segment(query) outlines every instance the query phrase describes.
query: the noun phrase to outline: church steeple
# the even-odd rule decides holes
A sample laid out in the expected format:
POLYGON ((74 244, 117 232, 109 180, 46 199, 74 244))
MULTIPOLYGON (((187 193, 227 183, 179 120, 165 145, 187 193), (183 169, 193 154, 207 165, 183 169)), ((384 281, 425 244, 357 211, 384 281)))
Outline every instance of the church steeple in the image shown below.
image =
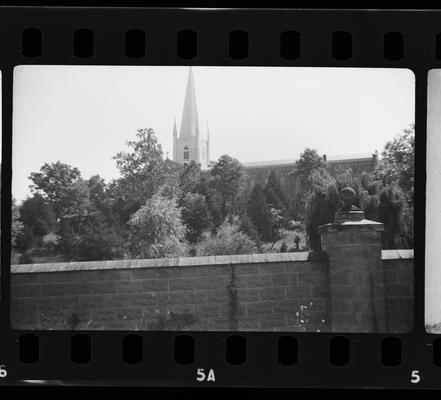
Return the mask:
POLYGON ((192 67, 189 67, 187 82, 181 123, 178 137, 176 126, 176 120, 173 129, 173 160, 179 164, 184 165, 193 161, 201 165, 202 168, 207 168, 209 165, 209 144, 204 134, 199 127, 198 115, 196 98, 195 85, 192 67))
POLYGON ((186 91, 183 111, 180 130, 179 135, 180 138, 189 137, 198 135, 199 128, 198 123, 198 116, 196 98, 195 87, 192 68, 190 65, 188 74, 186 91))

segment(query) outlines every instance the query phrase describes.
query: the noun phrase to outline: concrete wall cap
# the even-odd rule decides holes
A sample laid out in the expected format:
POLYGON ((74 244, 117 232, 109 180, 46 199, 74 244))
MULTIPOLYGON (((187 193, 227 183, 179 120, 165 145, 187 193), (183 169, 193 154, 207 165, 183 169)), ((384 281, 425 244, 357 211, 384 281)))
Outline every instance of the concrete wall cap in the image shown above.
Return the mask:
POLYGON ((113 260, 106 261, 74 262, 57 263, 21 264, 11 266, 11 273, 29 273, 92 270, 125 269, 150 268, 160 267, 162 268, 171 267, 181 267, 204 266, 213 267, 221 265, 250 264, 269 263, 318 261, 323 259, 327 256, 320 252, 288 252, 286 253, 248 254, 240 255, 233 255, 211 256, 170 258, 156 259, 113 260))
POLYGON ((357 230, 362 231, 366 230, 375 231, 384 231, 384 224, 374 221, 364 219, 360 221, 347 221, 340 223, 336 223, 334 222, 319 226, 318 229, 319 233, 336 231, 345 230, 357 230))
POLYGON ((414 257, 414 250, 412 249, 388 249, 386 250, 382 250, 382 260, 407 259, 413 259, 414 257))

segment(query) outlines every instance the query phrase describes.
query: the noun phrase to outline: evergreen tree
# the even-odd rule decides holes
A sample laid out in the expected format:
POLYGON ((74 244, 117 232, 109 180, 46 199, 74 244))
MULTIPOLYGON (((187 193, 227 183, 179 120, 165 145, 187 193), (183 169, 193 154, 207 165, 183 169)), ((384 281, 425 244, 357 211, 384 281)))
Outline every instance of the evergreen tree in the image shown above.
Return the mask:
POLYGON ((271 213, 270 207, 267 205, 264 193, 260 185, 261 184, 256 184, 252 191, 249 199, 247 212, 253 224, 257 230, 259 234, 260 239, 265 242, 272 241, 273 235, 273 217, 271 213))
POLYGON ((180 202, 180 206, 182 211, 182 221, 187 227, 187 239, 190 243, 194 243, 199 238, 203 231, 210 227, 210 221, 208 208, 206 202, 205 196, 197 193, 187 193, 180 202))
POLYGON ((243 214, 240 218, 240 223, 239 230, 244 233, 254 241, 259 248, 260 245, 260 241, 259 234, 251 219, 248 214, 243 214))
POLYGON ((281 211, 282 215, 287 218, 289 216, 288 209, 288 202, 284 193, 281 187, 280 182, 275 172, 271 171, 268 178, 266 186, 264 191, 267 204, 281 211))
POLYGON ((234 214, 238 205, 241 196, 245 188, 246 180, 246 173, 239 161, 227 155, 222 155, 210 171, 211 176, 210 185, 211 191, 210 196, 212 204, 219 209, 223 218, 227 217, 230 214, 234 214))

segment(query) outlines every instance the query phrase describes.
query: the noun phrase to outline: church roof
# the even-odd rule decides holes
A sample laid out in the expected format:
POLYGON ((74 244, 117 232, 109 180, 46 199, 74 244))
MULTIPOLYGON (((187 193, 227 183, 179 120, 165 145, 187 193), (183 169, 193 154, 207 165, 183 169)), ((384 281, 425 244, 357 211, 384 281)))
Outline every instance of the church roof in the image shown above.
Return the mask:
POLYGON ((327 161, 332 163, 334 162, 353 161, 357 161, 372 160, 373 156, 372 154, 366 153, 357 153, 353 154, 333 155, 327 156, 327 161))
MULTIPOLYGON (((327 162, 331 163, 348 162, 352 161, 355 162, 360 162, 370 160, 372 160, 372 154, 363 154, 360 153, 356 154, 347 154, 341 155, 327 156, 327 162)), ((285 166, 294 165, 298 159, 282 159, 280 160, 272 160, 264 161, 246 162, 241 164, 246 168, 253 168, 277 166, 285 166)))
POLYGON ((182 117, 180 130, 179 134, 180 138, 185 137, 195 136, 198 129, 198 115, 197 108, 195 87, 192 69, 190 66, 189 70, 187 84, 182 117))
POLYGON ((296 164, 294 163, 298 160, 294 159, 286 159, 282 160, 273 160, 265 161, 245 162, 241 164, 246 168, 260 167, 267 166, 278 166, 296 164))

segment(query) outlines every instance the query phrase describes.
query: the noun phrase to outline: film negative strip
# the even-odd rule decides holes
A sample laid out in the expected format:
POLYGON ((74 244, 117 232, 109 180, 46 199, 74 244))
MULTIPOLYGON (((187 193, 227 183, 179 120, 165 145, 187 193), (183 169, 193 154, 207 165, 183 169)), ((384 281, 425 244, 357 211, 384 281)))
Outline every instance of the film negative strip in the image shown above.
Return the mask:
POLYGON ((438 237, 439 126, 441 94, 441 12, 435 11, 300 10, 280 9, 10 8, 0 8, 0 61, 2 93, 2 211, 0 375, 0 385, 38 384, 236 387, 336 387, 439 388, 441 380, 441 288, 438 237))

